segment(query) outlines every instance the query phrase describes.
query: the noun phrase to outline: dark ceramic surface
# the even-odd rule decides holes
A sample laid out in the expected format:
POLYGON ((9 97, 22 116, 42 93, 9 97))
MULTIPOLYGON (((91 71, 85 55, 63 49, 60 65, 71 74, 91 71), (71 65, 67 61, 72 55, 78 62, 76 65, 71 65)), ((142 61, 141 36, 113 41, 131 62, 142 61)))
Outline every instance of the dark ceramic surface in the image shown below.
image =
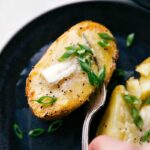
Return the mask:
MULTIPOLYGON (((135 6, 132 6, 125 3, 113 2, 86 2, 82 3, 74 4, 62 7, 49 12, 36 19, 26 26, 14 36, 4 49, 0 57, 0 150, 71 150, 81 150, 81 135, 82 125, 85 115, 86 109, 86 105, 83 106, 75 111, 67 117, 65 117, 62 127, 56 132, 52 134, 45 134, 36 138, 31 138, 27 136, 28 130, 39 127, 47 128, 50 122, 41 120, 33 116, 28 107, 25 95, 25 82, 27 74, 29 73, 32 67, 39 59, 47 48, 47 46, 65 31, 78 22, 85 20, 91 20, 99 22, 103 24, 109 28, 115 36, 116 38, 120 54, 120 56, 117 66, 128 71, 128 76, 132 74, 132 71, 137 64, 150 55, 150 37, 149 39, 150 31, 150 14, 142 9, 135 6), (23 140, 19 140, 14 134, 12 127, 14 121, 18 123, 24 132, 25 136, 23 140), (135 40, 133 46, 130 48, 126 48, 125 43, 126 37, 130 32, 135 32, 135 40)), ((95 117, 91 125, 92 128, 90 134, 91 139, 94 137, 98 123, 103 113, 102 109, 95 117)), ((117 78, 113 77, 113 80, 109 86, 109 94, 115 83, 123 83, 124 78, 117 78)))
POLYGON ((142 6, 146 8, 150 11, 150 0, 133 0, 142 6))

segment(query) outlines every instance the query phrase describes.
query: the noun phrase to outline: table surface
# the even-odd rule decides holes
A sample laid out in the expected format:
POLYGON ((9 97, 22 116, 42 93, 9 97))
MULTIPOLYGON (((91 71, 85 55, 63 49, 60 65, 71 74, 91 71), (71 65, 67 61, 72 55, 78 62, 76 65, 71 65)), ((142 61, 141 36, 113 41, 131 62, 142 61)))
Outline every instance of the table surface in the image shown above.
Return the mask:
MULTIPOLYGON (((87 0, 20 0, 0 0, 0 53, 4 47, 7 43, 13 36, 17 31, 18 31, 25 25, 33 19, 46 12, 57 7, 70 3, 72 3, 82 1, 89 1, 87 0)), ((131 0, 119 0, 122 1, 127 1, 129 2, 131 0)))

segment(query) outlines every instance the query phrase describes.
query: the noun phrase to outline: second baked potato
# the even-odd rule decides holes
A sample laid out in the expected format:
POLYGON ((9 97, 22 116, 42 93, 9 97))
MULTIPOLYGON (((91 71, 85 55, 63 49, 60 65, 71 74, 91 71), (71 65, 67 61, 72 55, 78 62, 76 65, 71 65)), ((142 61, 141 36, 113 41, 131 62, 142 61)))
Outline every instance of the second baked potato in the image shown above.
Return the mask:
POLYGON ((149 142, 150 140, 150 74, 149 70, 150 66, 150 57, 149 57, 136 67, 136 69, 140 74, 140 78, 135 79, 134 77, 129 78, 126 82, 126 87, 122 85, 118 85, 114 90, 110 99, 110 102, 101 122, 99 128, 97 132, 97 135, 101 134, 105 134, 117 139, 121 140, 126 141, 129 143, 139 145, 143 142, 149 142))

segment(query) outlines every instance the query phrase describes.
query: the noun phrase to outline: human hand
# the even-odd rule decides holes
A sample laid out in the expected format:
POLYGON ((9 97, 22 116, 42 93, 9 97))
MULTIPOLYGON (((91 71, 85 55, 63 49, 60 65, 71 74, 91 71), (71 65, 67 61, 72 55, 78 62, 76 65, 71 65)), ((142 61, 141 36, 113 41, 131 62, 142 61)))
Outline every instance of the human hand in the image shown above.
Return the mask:
POLYGON ((119 140, 115 140, 107 136, 100 136, 96 138, 90 143, 89 148, 89 150, 150 150, 150 144, 143 144, 143 146, 139 147, 134 146, 127 144, 129 143, 118 141, 119 140))

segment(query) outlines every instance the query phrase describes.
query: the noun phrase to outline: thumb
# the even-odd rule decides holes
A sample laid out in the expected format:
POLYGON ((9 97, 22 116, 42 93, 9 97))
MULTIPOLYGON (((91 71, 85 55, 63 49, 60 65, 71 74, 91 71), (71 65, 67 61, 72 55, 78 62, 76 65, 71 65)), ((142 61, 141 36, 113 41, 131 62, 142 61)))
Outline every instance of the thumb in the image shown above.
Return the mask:
POLYGON ((89 150, 139 150, 138 148, 130 145, 125 142, 121 142, 117 140, 113 140, 113 139, 107 136, 100 136, 96 138, 90 143, 89 148, 89 150))

